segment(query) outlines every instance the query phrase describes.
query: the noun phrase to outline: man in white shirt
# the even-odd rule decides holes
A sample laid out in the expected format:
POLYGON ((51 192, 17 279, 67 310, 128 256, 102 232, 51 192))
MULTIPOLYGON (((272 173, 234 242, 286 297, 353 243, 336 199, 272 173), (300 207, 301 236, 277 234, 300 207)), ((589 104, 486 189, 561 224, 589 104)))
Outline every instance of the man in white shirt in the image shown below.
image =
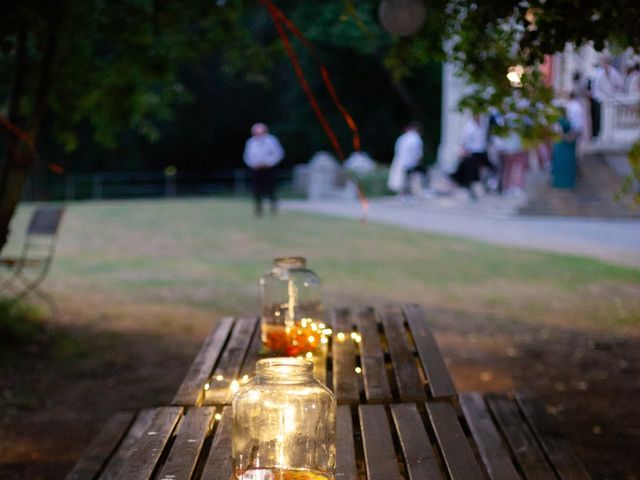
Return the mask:
POLYGON ((624 90, 624 79, 620 72, 612 65, 612 61, 610 56, 604 55, 601 60, 602 65, 596 70, 592 90, 592 134, 595 138, 599 134, 600 126, 600 120, 601 104, 605 101, 613 97, 615 94, 620 93, 624 90))
POLYGON ((571 130, 576 133, 578 139, 583 137, 586 127, 586 113, 582 104, 573 91, 572 91, 566 104, 566 108, 567 118, 571 126, 571 130))
POLYGON ((277 210, 277 201, 275 191, 274 167, 281 162, 284 156, 284 151, 280 143, 277 138, 269 133, 268 128, 264 123, 257 123, 252 126, 251 131, 252 136, 246 141, 243 158, 245 163, 252 171, 253 192, 255 203, 255 213, 257 217, 262 216, 262 204, 263 198, 269 198, 271 205, 271 213, 275 214, 277 210))
POLYGON ((405 131, 396 141, 394 148, 394 157, 390 169, 388 181, 388 188, 393 191, 402 194, 411 194, 410 181, 411 173, 418 172, 423 154, 423 142, 420 134, 421 126, 417 122, 413 122, 406 127, 405 131))
POLYGON ((489 162, 487 150, 488 142, 488 119, 478 114, 473 114, 467 121, 464 126, 462 132, 461 159, 457 169, 452 175, 453 180, 462 187, 467 189, 471 198, 475 200, 475 193, 473 188, 473 184, 481 179, 481 169, 485 167, 494 172, 496 168, 489 162))

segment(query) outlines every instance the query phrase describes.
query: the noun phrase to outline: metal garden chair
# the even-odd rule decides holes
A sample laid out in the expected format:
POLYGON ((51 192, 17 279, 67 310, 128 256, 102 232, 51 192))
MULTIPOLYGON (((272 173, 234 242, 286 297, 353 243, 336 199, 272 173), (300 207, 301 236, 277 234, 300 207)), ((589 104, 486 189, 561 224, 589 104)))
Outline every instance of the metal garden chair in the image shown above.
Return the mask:
POLYGON ((33 213, 27 229, 25 241, 20 256, 12 256, 0 257, 0 267, 10 271, 6 279, 0 281, 0 292, 11 291, 16 301, 21 300, 32 292, 49 304, 55 315, 56 311, 55 302, 52 297, 38 288, 49 272, 54 256, 58 231, 64 211, 64 207, 58 206, 43 206, 37 208, 33 213))

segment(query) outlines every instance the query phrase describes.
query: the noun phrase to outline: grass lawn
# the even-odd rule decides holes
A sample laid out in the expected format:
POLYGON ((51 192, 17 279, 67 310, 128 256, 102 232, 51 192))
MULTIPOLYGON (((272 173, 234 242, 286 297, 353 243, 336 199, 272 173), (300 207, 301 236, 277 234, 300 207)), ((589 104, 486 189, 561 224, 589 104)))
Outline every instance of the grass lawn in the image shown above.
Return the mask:
MULTIPOLYGON (((270 268, 272 257, 302 254, 322 280, 326 305, 417 302, 425 306, 459 390, 528 388, 541 397, 555 415, 595 477, 626 478, 640 470, 640 461, 631 452, 640 450, 640 409, 633 400, 640 392, 640 271, 587 258, 506 248, 375 224, 288 212, 257 220, 248 201, 211 199, 71 203, 65 216, 52 272, 43 286, 60 304, 62 314, 53 325, 68 335, 51 359, 25 353, 22 372, 4 374, 8 411, 2 438, 13 448, 0 455, 0 474, 3 462, 18 462, 25 451, 33 451, 33 438, 51 438, 51 421, 77 434, 70 436, 66 457, 39 441, 40 457, 45 465, 50 455, 59 465, 41 475, 50 479, 70 466, 110 413, 120 408, 137 408, 169 401, 215 318, 225 314, 254 314, 259 306, 258 277, 270 268), (10 408, 21 412, 20 397, 35 411, 32 424, 22 425, 10 408)), ((24 205, 18 211, 8 252, 18 250, 32 206, 24 205)), ((37 470, 16 469, 25 478, 40 478, 37 470)))
MULTIPOLYGON (((394 227, 287 212, 272 219, 254 220, 247 202, 211 199, 207 200, 151 201, 71 204, 63 222, 62 233, 52 273, 45 287, 63 294, 99 294, 135 303, 184 305, 224 313, 255 312, 258 305, 257 277, 269 269, 272 257, 291 254, 307 256, 309 266, 323 279, 326 304, 335 305, 349 301, 376 303, 391 301, 418 301, 428 306, 470 313, 503 322, 522 322, 536 325, 567 324, 598 328, 629 328, 634 330, 640 327, 640 271, 586 258, 535 252, 493 246, 477 242, 402 230, 394 227)), ((14 224, 14 232, 21 233, 30 208, 22 208, 14 224)))

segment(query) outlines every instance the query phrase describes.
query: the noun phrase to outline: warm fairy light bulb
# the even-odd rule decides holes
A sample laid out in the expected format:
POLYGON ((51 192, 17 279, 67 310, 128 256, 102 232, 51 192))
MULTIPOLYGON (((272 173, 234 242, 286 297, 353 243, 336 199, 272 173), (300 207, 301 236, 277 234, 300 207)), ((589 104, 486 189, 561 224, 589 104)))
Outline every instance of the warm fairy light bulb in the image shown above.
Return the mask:
POLYGON ((522 78, 524 74, 524 69, 520 64, 515 66, 509 67, 508 72, 506 76, 512 86, 518 88, 522 87, 522 78))
POLYGON ((249 377, 248 375, 244 375, 241 380, 242 383, 247 383, 249 381, 249 377))
POLYGON ((326 327, 327 326, 323 323, 321 323, 317 326, 321 329, 325 329, 326 327))
POLYGON ((325 335, 331 335, 333 333, 331 329, 329 328, 325 328, 327 329, 323 329, 322 332, 325 335))
POLYGON ((359 374, 360 374, 362 370, 361 371, 361 367, 356 367, 355 370, 356 373, 359 374))
POLYGON ((307 352, 306 354, 306 358, 309 359, 313 358, 313 353, 311 352, 307 352))
POLYGON ((309 343, 314 343, 316 340, 314 336, 309 336, 308 339, 309 343))
POLYGON ((214 416, 215 420, 219 421, 220 419, 221 421, 222 415, 220 413, 216 413, 214 416))
POLYGON ((237 380, 233 380, 230 385, 230 387, 231 391, 235 393, 239 388, 240 386, 238 381, 237 380))
POLYGON ((345 339, 345 334, 343 332, 339 332, 337 335, 337 340, 341 342, 343 342, 345 339))
POLYGON ((322 344, 327 344, 328 342, 328 340, 326 336, 321 336, 321 340, 320 340, 322 344))
POLYGON ((207 381, 207 383, 205 383, 203 389, 204 387, 205 392, 206 391, 210 389, 210 385, 207 381))
POLYGON ((217 375, 216 378, 217 381, 223 381, 224 379, 225 378, 221 375, 217 375))

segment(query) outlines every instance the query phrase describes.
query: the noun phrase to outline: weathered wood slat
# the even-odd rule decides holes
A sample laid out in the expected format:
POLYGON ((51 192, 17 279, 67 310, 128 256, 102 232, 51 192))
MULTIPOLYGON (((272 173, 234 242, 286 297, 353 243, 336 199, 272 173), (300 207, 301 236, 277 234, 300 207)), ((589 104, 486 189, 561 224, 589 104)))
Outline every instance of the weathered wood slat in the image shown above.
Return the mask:
POLYGON ((258 360, 260 360, 260 354, 262 347, 261 329, 258 319, 258 324, 253 335, 240 371, 239 377, 242 378, 246 375, 249 379, 255 376, 255 365, 258 360))
POLYGON ((359 311, 357 319, 358 330, 361 336, 361 341, 359 345, 364 386, 366 398, 369 403, 390 403, 392 400, 392 395, 386 371, 385 361, 376 319, 374 310, 371 308, 359 311))
POLYGON ((401 402, 412 402, 423 401, 427 399, 424 386, 416 365, 413 354, 408 344, 403 323, 404 318, 401 312, 397 310, 389 308, 385 308, 381 312, 380 316, 383 324, 394 373, 398 389, 401 402))
POLYGON ((502 440, 484 400, 481 392, 472 392, 461 394, 459 398, 461 407, 479 451, 486 469, 492 480, 508 480, 520 478, 510 457, 508 448, 502 440))
POLYGON ((391 406, 391 411, 403 451, 406 465, 410 480, 420 480, 445 479, 444 475, 441 471, 420 415, 414 403, 409 404, 396 404, 391 406))
POLYGON ((211 429, 215 411, 215 407, 197 407, 189 410, 186 416, 183 417, 178 427, 175 440, 172 446, 171 451, 157 479, 164 480, 190 479, 196 467, 198 458, 205 440, 211 429))
POLYGON ((561 434, 555 423, 545 410, 543 405, 526 394, 522 393, 516 393, 515 398, 520 408, 545 452, 551 460, 556 471, 563 480, 580 480, 591 479, 589 475, 582 464, 577 460, 573 452, 561 434))
POLYGON ((547 463, 542 452, 536 443, 532 434, 526 426, 515 403, 505 395, 487 394, 485 397, 488 405, 509 444, 512 452, 528 480, 543 480, 556 478, 551 468, 547 463))
POLYGON ((327 379, 327 366, 328 348, 328 344, 321 344, 313 353, 312 361, 314 365, 313 370, 314 377, 326 385, 327 379))
POLYGON ((471 448, 466 438, 453 407, 451 404, 444 402, 427 402, 426 405, 428 414, 440 446, 446 467, 452 479, 483 479, 483 475, 480 467, 475 458, 471 448))
POLYGON ((89 446, 78 462, 66 477, 66 480, 90 480, 94 479, 105 465, 113 452, 124 437, 135 416, 135 412, 119 412, 111 416, 99 434, 89 446))
POLYGON ((236 320, 235 324, 227 345, 212 375, 210 383, 210 387, 205 393, 203 404, 212 405, 216 404, 220 405, 230 403, 231 397, 233 393, 230 387, 233 380, 239 381, 238 376, 242 362, 246 354, 257 324, 257 318, 241 318, 236 320), (220 381, 216 378, 222 378, 220 381))
POLYGON ((398 479, 402 478, 399 469, 395 452, 389 424, 384 405, 359 405, 360 422, 367 474, 367 480, 385 480, 398 479))
POLYGON ((207 382, 216 362, 221 354, 229 333, 233 324, 233 318, 229 317, 225 317, 218 322, 205 341, 199 352, 186 377, 174 398, 172 403, 176 405, 197 405, 201 400, 203 396, 203 386, 207 382))
POLYGON ((352 327, 350 313, 348 309, 334 310, 333 317, 333 388, 338 404, 357 404, 359 400, 359 396, 358 379, 355 370, 356 365, 355 360, 355 349, 354 342, 351 337, 352 327), (341 340, 340 334, 344 334, 344 340, 341 340))
POLYGON ((336 442, 336 480, 358 480, 358 475, 355 451, 352 422, 351 407, 347 405, 338 406, 337 415, 336 442))
POLYGON ((419 306, 415 304, 409 304, 404 306, 404 312, 411 330, 413 338, 428 380, 428 384, 432 395, 436 399, 456 396, 457 392, 437 344, 427 325, 424 310, 419 306))
POLYGON ((125 479, 146 480, 150 479, 161 455, 182 413, 182 407, 160 407, 147 429, 136 444, 123 470, 121 478, 125 479))
POLYGON ((157 412, 156 408, 143 409, 137 416, 135 420, 125 437, 101 474, 98 478, 101 480, 113 480, 122 478, 121 473, 124 466, 131 454, 136 443, 144 433, 155 416, 157 412))
POLYGON ((201 477, 202 480, 229 480, 233 472, 231 453, 231 431, 232 425, 231 406, 226 406, 223 410, 221 419, 217 427, 212 445, 207 458, 203 473, 201 477))

